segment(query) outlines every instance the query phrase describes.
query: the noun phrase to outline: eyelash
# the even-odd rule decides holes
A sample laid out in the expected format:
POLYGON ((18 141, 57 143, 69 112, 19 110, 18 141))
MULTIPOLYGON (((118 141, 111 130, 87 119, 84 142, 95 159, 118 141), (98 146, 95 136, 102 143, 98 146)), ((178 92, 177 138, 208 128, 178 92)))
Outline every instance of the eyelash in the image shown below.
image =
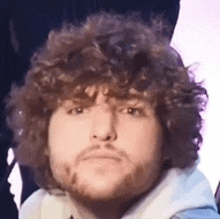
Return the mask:
MULTIPOLYGON (((143 109, 142 108, 138 108, 128 107, 124 109, 128 112, 127 113, 132 115, 133 116, 140 116, 144 115, 143 109), (138 115, 134 115, 136 114, 133 112, 138 112, 138 115)), ((122 112, 124 110, 123 108, 122 112)))
MULTIPOLYGON (((141 108, 128 107, 121 109, 120 112, 124 112, 124 110, 126 110, 126 112, 125 113, 129 114, 133 116, 143 116, 144 114, 143 109, 141 108)), ((83 113, 85 108, 86 107, 82 107, 78 106, 80 107, 75 107, 70 109, 70 110, 67 111, 67 114, 71 115, 75 114, 73 115, 78 115, 83 113)))
POLYGON ((84 107, 73 107, 75 108, 71 108, 71 109, 67 111, 67 114, 71 115, 74 114, 78 114, 76 115, 81 114, 82 114, 84 110, 84 107), (80 111, 77 110, 81 109, 80 110, 80 111), (73 114, 73 112, 74 112, 74 113, 73 114))

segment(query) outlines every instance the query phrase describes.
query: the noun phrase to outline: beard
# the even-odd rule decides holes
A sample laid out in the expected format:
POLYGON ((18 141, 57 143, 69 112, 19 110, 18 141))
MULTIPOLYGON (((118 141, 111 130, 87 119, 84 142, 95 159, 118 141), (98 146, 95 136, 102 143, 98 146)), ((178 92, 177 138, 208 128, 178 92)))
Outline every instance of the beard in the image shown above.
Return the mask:
POLYGON ((87 153, 93 150, 93 148, 89 148, 85 151, 83 151, 75 158, 74 163, 71 159, 69 162, 65 160, 58 161, 51 155, 50 164, 53 177, 58 183, 64 191, 68 192, 71 197, 76 199, 80 199, 84 201, 104 202, 115 201, 120 201, 127 200, 144 193, 152 188, 156 183, 162 172, 162 162, 161 156, 152 156, 144 161, 134 162, 124 151, 117 151, 119 159, 84 159, 87 153))
POLYGON ((64 180, 60 181, 61 184, 64 190, 68 192, 72 198, 80 200, 85 202, 110 202, 114 201, 123 202, 128 200, 145 192, 150 190, 154 183, 158 178, 158 176, 156 168, 151 168, 158 165, 149 164, 144 166, 132 165, 128 168, 123 169, 120 171, 115 173, 114 171, 107 171, 102 168, 99 168, 94 171, 87 169, 87 171, 76 170, 70 175, 69 180, 64 180))

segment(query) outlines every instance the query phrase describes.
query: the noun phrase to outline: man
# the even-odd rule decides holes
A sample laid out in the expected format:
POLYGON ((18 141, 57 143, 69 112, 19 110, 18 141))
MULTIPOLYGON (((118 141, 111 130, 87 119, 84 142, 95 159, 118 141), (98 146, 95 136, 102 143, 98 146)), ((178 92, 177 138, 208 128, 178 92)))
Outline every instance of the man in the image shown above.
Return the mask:
MULTIPOLYGON (((138 11, 146 23, 153 14, 163 14, 171 25, 168 35, 170 40, 178 17, 180 0, 135 0, 113 0, 109 1, 103 0, 36 0, 29 1, 23 0, 0 0, 0 30, 1 56, 0 63, 1 72, 0 89, 0 132, 1 156, 0 175, 1 185, 5 184, 3 178, 7 180, 5 176, 7 164, 6 159, 9 146, 10 147, 11 133, 6 132, 5 121, 3 110, 3 99, 9 91, 12 80, 18 82, 23 81, 23 77, 29 66, 29 60, 33 53, 45 40, 50 30, 61 26, 61 22, 70 21, 77 24, 85 20, 88 15, 96 13, 100 11, 114 11, 120 13, 126 13, 132 11, 138 11)), ((23 188, 21 198, 21 203, 34 191, 39 188, 34 183, 29 173, 28 169, 24 166, 19 166, 22 177, 23 188)), ((5 200, 9 193, 9 186, 1 186, 1 190, 4 190, 5 195, 0 195, 0 217, 3 217, 1 212, 5 212, 6 215, 10 212, 7 208, 13 209, 11 205, 6 204, 5 200), (6 193, 6 187, 8 191, 6 193)), ((11 216, 5 216, 12 218, 17 218, 11 216)), ((12 201, 12 197, 8 198, 12 201)))
POLYGON ((154 19, 148 27, 136 15, 130 16, 115 15, 102 13, 88 18, 86 23, 80 26, 65 25, 62 29, 51 31, 46 44, 35 53, 23 87, 13 86, 7 101, 8 125, 14 132, 14 139, 18 144, 16 155, 19 162, 33 169, 36 181, 41 188, 30 197, 23 205, 20 212, 20 219, 35 218, 44 219, 48 218, 120 219, 154 219, 219 218, 211 189, 206 178, 196 167, 199 147, 202 141, 200 132, 202 120, 200 113, 204 108, 208 94, 200 83, 195 82, 192 73, 184 66, 179 54, 169 44, 169 37, 167 37, 167 29, 160 20, 154 19))

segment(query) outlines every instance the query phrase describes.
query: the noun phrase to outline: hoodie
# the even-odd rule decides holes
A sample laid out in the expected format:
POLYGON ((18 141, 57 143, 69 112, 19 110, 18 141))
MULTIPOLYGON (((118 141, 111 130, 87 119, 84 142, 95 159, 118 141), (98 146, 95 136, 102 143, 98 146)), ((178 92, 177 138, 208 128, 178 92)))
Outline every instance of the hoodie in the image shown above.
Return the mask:
MULTIPOLYGON (((197 219, 220 219, 220 215, 217 214, 217 209, 212 191, 209 183, 204 174, 195 167, 187 170, 182 170, 174 168, 166 172, 158 185, 149 193, 135 204, 123 215, 121 219, 197 219)), ((19 219, 30 219, 28 218, 37 219, 70 219, 72 215, 74 219, 81 219, 81 218, 76 208, 71 203, 69 197, 62 192, 57 190, 53 190, 49 193, 42 189, 40 189, 32 194, 22 206, 19 215, 19 219)))

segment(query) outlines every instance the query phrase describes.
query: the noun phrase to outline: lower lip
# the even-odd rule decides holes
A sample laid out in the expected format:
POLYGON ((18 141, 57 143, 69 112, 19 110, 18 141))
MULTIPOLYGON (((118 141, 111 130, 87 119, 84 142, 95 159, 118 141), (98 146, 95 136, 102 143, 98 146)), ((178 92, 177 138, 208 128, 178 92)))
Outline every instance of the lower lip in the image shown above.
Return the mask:
POLYGON ((93 157, 89 158, 83 159, 83 161, 98 162, 104 162, 113 163, 111 162, 116 163, 120 162, 120 159, 115 158, 103 157, 93 157))

